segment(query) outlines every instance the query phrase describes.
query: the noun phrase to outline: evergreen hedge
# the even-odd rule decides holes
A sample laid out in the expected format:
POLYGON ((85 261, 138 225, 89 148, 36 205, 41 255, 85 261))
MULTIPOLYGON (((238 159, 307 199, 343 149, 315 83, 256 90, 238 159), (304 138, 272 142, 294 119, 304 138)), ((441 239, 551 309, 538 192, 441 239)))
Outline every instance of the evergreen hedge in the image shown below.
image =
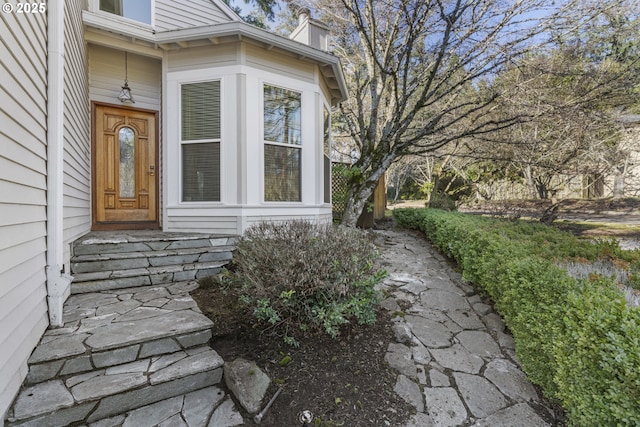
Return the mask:
POLYGON ((396 209, 393 214, 401 226, 422 230, 435 246, 458 263, 466 279, 474 283, 491 297, 514 337, 517 356, 531 381, 541 386, 546 396, 561 401, 572 426, 640 426, 640 309, 627 307, 624 297, 610 279, 594 276, 587 280, 576 280, 556 265, 558 261, 576 258, 591 260, 613 256, 637 263, 638 252, 623 252, 608 242, 589 243, 554 228, 538 224, 500 220, 431 209, 396 209))

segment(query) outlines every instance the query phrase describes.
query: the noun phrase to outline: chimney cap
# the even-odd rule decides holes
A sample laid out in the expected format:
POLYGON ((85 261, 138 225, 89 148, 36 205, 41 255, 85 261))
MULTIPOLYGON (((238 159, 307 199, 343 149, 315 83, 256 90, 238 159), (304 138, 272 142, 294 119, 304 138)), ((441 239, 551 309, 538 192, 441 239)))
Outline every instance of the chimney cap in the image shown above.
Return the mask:
POLYGON ((302 7, 298 10, 298 20, 300 24, 311 19, 311 13, 310 9, 302 7))
POLYGON ((302 15, 306 15, 306 16, 310 17, 311 13, 310 9, 309 8, 301 7, 298 11, 298 16, 302 15))

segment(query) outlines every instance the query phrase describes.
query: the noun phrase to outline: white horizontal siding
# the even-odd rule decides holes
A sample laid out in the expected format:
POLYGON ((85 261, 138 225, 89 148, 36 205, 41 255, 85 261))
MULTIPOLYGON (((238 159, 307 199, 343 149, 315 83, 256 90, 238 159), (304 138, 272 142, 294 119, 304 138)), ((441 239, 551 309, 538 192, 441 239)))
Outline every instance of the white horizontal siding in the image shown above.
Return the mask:
POLYGON ((155 0, 155 26, 156 30, 161 31, 200 26, 219 24, 232 21, 229 16, 225 13, 212 0, 182 0, 178 2, 171 0, 155 0))
POLYGON ((236 235, 238 226, 238 218, 234 216, 219 217, 197 216, 183 216, 173 215, 168 218, 168 229, 165 231, 188 232, 198 232, 214 234, 221 234, 236 235))
POLYGON ((46 263, 46 117, 46 14, 6 14, 2 13, 0 17, 0 113, 0 197, 0 417, 5 413, 26 375, 26 361, 47 325, 45 269, 46 263))
MULTIPOLYGON (((125 78, 125 52, 96 45, 89 45, 88 49, 89 55, 89 97, 93 101, 119 105, 121 101, 117 99, 125 78)), ((159 111, 161 103, 161 80, 162 66, 159 60, 128 53, 128 80, 135 102, 133 107, 159 111)))
POLYGON ((313 83, 315 82, 315 65, 302 61, 297 58, 288 55, 266 50, 258 46, 250 44, 246 44, 246 64, 252 67, 279 75, 294 78, 303 81, 313 83))
MULTIPOLYGON (((332 222, 332 214, 330 208, 320 207, 301 208, 267 207, 254 207, 246 210, 236 216, 221 216, 215 215, 207 216, 206 212, 201 215, 196 215, 197 209, 186 209, 187 214, 180 214, 180 209, 169 209, 167 216, 167 226, 164 231, 187 232, 202 232, 216 234, 238 234, 253 224, 261 222, 283 222, 293 220, 305 220, 310 222, 323 224, 332 222)), ((232 208, 228 210, 236 210, 232 208)))
POLYGON ((0 217, 0 227, 19 224, 38 223, 46 221, 46 207, 39 205, 13 204, 2 204, 2 214, 0 217))
POLYGON ((237 50, 240 45, 231 43, 222 45, 215 45, 170 51, 168 58, 168 72, 194 70, 198 69, 234 65, 237 63, 237 50))
POLYGON ((268 222, 283 222, 297 220, 307 221, 313 223, 322 223, 320 224, 329 223, 332 221, 332 214, 325 214, 323 215, 278 215, 250 216, 245 218, 246 226, 250 226, 257 223, 268 222))
POLYGON ((91 192, 90 172, 91 128, 86 45, 83 36, 82 10, 80 2, 67 2, 65 6, 65 24, 64 107, 64 166, 63 171, 64 199, 63 203, 65 256, 64 263, 69 264, 68 253, 69 245, 76 239, 90 231, 91 223, 91 192))
MULTIPOLYGON (((11 283, 17 285, 7 292, 0 295, 0 349, 0 379, 3 387, 0 391, 0 416, 3 415, 19 389, 27 373, 27 360, 48 324, 47 307, 46 303, 45 274, 42 265, 47 262, 43 252, 32 259, 28 259, 10 270, 3 272, 0 276, 1 283, 11 283)), ((33 253, 35 248, 27 247, 21 252, 26 253, 33 253)), ((43 248, 42 244, 38 245, 38 249, 43 248)))

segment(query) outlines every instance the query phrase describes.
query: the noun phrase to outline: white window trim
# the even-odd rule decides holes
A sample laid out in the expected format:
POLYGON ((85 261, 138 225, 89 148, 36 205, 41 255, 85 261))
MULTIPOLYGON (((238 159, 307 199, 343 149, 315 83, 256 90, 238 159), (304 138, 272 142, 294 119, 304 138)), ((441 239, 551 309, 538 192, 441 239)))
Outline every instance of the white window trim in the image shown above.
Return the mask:
POLYGON ((305 98, 305 89, 299 86, 281 82, 279 81, 259 79, 260 94, 260 124, 259 129, 261 138, 260 151, 260 198, 261 204, 269 206, 297 206, 304 205, 305 184, 304 173, 304 159, 307 149, 304 149, 305 145, 305 128, 304 124, 305 98), (296 145, 292 144, 269 141, 264 139, 265 123, 264 116, 265 112, 264 107, 264 87, 268 85, 295 92, 300 94, 301 104, 301 123, 300 144, 296 145), (264 148, 266 144, 286 147, 289 148, 296 148, 300 150, 300 200, 296 201, 269 201, 265 200, 265 159, 264 161, 265 152, 264 148))
POLYGON ((320 111, 321 117, 321 131, 322 135, 321 140, 321 147, 322 169, 324 174, 324 112, 328 112, 329 122, 329 148, 328 152, 329 162, 329 182, 330 192, 329 202, 324 201, 324 178, 322 182, 321 200, 323 205, 327 206, 331 206, 333 201, 332 184, 332 171, 333 167, 332 156, 333 141, 331 129, 332 127, 332 114, 330 106, 322 96, 320 111))
POLYGON ((180 80, 176 82, 178 100, 177 105, 177 114, 176 118, 177 122, 177 180, 178 184, 177 189, 177 205, 190 207, 203 206, 209 207, 222 205, 225 200, 226 178, 227 174, 224 160, 226 152, 226 148, 223 142, 225 138, 225 110, 224 106, 225 88, 225 80, 223 76, 209 78, 190 80, 180 80), (182 141, 182 114, 181 89, 183 85, 197 83, 211 82, 214 81, 220 81, 220 138, 216 139, 192 140, 182 141), (220 145, 220 201, 183 201, 183 172, 182 149, 183 144, 211 143, 217 141, 220 145))
POLYGON ((117 20, 124 24, 146 31, 153 31, 155 27, 155 0, 150 0, 150 13, 151 23, 149 24, 122 16, 104 11, 100 9, 100 0, 88 0, 88 11, 100 17, 106 17, 117 20))

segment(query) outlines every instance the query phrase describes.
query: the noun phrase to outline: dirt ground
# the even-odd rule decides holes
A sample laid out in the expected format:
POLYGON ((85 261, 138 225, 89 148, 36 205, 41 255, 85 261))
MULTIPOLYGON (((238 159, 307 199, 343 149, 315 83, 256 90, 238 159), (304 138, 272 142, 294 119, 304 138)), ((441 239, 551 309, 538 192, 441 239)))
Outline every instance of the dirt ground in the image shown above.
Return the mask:
MULTIPOLYGON (((227 362, 239 357, 254 361, 273 380, 263 403, 263 407, 280 386, 284 388, 259 425, 268 427, 303 426, 298 416, 306 409, 314 414, 314 422, 309 425, 330 427, 337 426, 353 427, 396 426, 403 425, 412 413, 412 407, 393 392, 397 374, 392 371, 384 360, 387 346, 392 340, 389 314, 381 310, 377 314, 377 323, 368 326, 350 325, 342 328, 339 336, 335 340, 326 335, 299 338, 300 348, 295 348, 284 343, 282 337, 255 326, 253 315, 240 304, 233 290, 225 290, 207 281, 191 294, 202 310, 215 324, 211 345, 227 362)), ((249 414, 243 413, 245 420, 253 419, 249 414)))

